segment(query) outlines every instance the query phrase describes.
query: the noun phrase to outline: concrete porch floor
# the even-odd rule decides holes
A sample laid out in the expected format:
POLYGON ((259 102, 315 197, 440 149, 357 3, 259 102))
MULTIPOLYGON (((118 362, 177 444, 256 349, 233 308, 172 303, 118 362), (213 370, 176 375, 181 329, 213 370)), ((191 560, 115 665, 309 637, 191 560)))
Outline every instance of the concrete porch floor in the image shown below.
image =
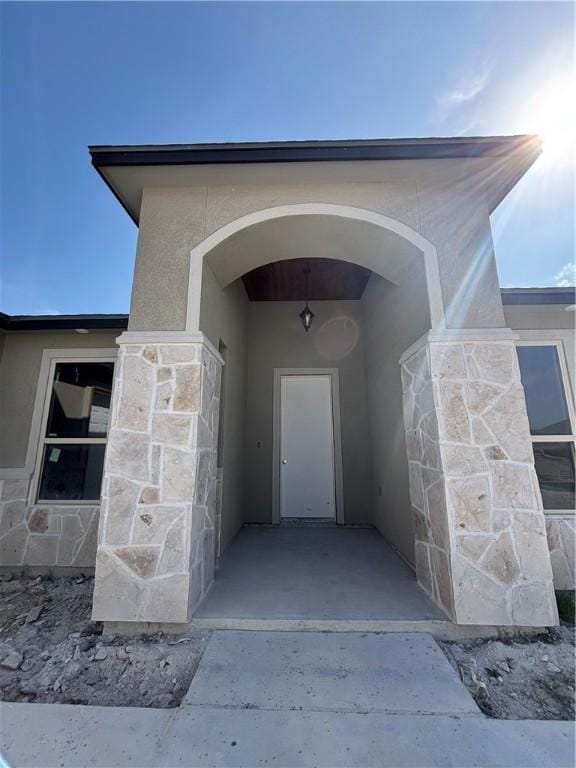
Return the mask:
POLYGON ((444 614, 435 606, 418 586, 413 572, 374 529, 326 527, 246 527, 241 530, 224 555, 210 591, 194 615, 194 619, 341 621, 397 621, 401 622, 446 621, 444 614))

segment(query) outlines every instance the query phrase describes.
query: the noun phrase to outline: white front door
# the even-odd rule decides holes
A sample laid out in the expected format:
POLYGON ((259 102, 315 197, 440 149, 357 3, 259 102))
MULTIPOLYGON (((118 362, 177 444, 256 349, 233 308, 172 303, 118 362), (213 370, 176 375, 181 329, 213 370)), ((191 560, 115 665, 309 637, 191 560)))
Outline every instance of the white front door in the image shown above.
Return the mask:
POLYGON ((331 375, 281 375, 280 426, 280 512, 282 518, 319 518, 336 519, 335 495, 334 438, 331 375))

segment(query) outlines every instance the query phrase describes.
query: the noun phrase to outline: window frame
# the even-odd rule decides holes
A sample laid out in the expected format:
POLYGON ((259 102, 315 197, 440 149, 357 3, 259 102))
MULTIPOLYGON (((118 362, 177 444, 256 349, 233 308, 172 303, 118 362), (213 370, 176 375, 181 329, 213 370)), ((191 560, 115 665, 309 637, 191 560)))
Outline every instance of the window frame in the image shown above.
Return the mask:
POLYGON ((42 475, 42 469, 45 445, 68 445, 107 444, 111 422, 106 437, 90 437, 67 438, 50 437, 46 435, 56 366, 60 363, 101 363, 110 362, 114 364, 113 379, 113 387, 116 370, 117 358, 117 350, 98 348, 84 348, 65 350, 45 350, 45 354, 42 361, 43 373, 40 377, 39 386, 44 388, 41 412, 41 416, 38 422, 37 446, 33 477, 30 486, 29 505, 56 506, 95 506, 101 504, 101 495, 96 499, 50 499, 44 500, 39 497, 42 475))
MULTIPOLYGON (((570 428, 570 434, 558 435, 551 434, 543 435, 534 435, 530 432, 531 443, 571 443, 573 448, 573 454, 576 466, 576 407, 573 390, 569 374, 569 368, 563 341, 555 335, 550 337, 530 338, 518 338, 515 343, 516 347, 524 346, 545 347, 552 347, 556 348, 560 372, 561 383, 563 387, 570 428)), ((572 516, 576 514, 574 510, 560 509, 544 509, 545 516, 572 516)), ((520 374, 520 364, 518 358, 518 366, 520 374)))

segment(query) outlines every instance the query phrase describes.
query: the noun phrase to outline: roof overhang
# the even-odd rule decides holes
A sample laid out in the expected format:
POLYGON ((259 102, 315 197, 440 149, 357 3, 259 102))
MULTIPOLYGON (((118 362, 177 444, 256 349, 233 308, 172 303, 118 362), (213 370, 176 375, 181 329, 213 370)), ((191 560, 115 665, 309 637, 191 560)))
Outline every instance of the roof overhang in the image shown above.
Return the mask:
POLYGON ((143 189, 147 187, 182 187, 213 185, 398 181, 421 177, 438 167, 438 161, 449 161, 442 164, 446 171, 459 178, 482 173, 489 182, 491 211, 503 199, 541 153, 541 142, 538 136, 522 136, 389 139, 345 141, 317 141, 176 145, 108 146, 90 146, 89 150, 94 167, 137 225, 143 189))
POLYGON ((0 312, 0 330, 7 332, 52 331, 121 331, 126 329, 128 325, 128 315, 102 314, 54 315, 10 315, 0 312))
POLYGON ((571 305, 576 304, 576 289, 573 285, 564 287, 524 288, 501 288, 502 300, 504 305, 571 305))

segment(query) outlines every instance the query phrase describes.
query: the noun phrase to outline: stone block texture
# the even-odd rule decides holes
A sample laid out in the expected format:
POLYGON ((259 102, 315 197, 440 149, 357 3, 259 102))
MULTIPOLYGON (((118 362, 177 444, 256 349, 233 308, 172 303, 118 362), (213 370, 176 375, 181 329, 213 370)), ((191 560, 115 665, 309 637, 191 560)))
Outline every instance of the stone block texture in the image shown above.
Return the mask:
POLYGON ((99 507, 92 505, 45 505, 28 503, 30 478, 0 480, 0 566, 7 567, 17 570, 24 566, 52 568, 67 567, 93 569, 95 561, 99 507))
POLYGON ((564 516, 550 515, 546 520, 547 535, 553 573, 555 590, 574 590, 576 586, 575 568, 576 550, 576 519, 574 515, 564 516))
POLYGON ((111 421, 105 464, 97 554, 93 618, 106 621, 186 622, 213 580, 215 553, 216 459, 221 371, 219 361, 202 342, 193 343, 121 344, 115 376, 111 421))
POLYGON ((459 624, 545 626, 558 623, 544 513, 534 467, 524 394, 513 341, 479 340, 462 342, 428 342, 401 364, 410 490, 415 536, 415 563, 419 585, 459 624))

